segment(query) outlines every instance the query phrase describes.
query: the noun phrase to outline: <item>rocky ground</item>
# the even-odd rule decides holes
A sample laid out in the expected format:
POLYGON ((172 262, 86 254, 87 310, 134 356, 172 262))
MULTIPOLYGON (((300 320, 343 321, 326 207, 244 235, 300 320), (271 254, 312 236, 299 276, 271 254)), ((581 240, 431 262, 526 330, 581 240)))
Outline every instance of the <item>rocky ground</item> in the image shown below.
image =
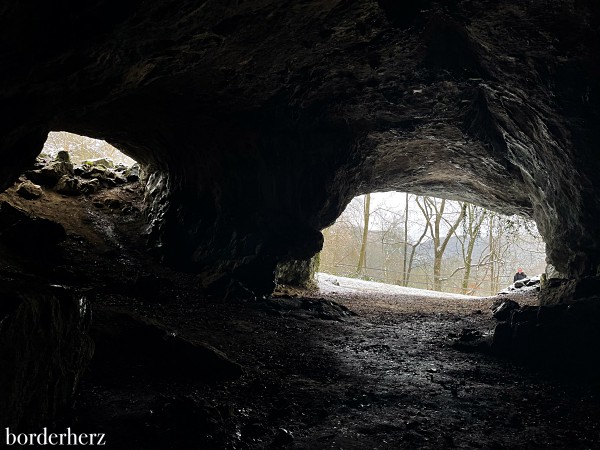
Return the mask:
MULTIPOLYGON (((25 253, 5 239, 0 244, 1 277, 32 279, 66 287, 91 301, 96 353, 81 383, 74 407, 55 427, 106 434, 109 448, 127 449, 252 448, 342 448, 346 449, 445 448, 597 448, 600 444, 598 389, 588 380, 582 383, 578 374, 543 372, 524 363, 487 354, 485 344, 496 324, 489 310, 496 298, 473 299, 413 292, 399 293, 350 289, 325 275, 321 279, 321 290, 299 292, 285 287, 271 298, 253 302, 238 302, 202 293, 193 274, 179 273, 164 267, 145 252, 139 186, 133 181, 85 193, 65 195, 43 185, 39 198, 28 199, 17 194, 20 182, 0 196, 0 200, 39 218, 63 224, 65 235, 50 252, 43 235, 19 235, 20 243, 28 242, 25 253)), ((508 295, 523 304, 536 304, 535 294, 512 294, 508 295)), ((10 207, 2 206, 2 217, 10 207)))

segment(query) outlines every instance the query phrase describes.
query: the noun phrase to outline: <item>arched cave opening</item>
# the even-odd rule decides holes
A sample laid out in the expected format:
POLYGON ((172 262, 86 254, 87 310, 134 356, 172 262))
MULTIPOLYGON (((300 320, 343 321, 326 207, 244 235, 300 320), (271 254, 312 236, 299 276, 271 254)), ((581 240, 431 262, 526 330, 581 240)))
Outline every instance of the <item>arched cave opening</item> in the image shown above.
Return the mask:
POLYGON ((515 275, 519 267, 523 271, 516 277, 531 280, 530 286, 517 282, 517 289, 528 288, 534 285, 539 292, 539 280, 546 271, 545 245, 533 220, 517 215, 508 216, 468 203, 398 192, 364 194, 354 198, 333 225, 324 230, 324 244, 319 256, 319 271, 327 274, 420 289, 475 296, 491 296, 514 289, 515 275))

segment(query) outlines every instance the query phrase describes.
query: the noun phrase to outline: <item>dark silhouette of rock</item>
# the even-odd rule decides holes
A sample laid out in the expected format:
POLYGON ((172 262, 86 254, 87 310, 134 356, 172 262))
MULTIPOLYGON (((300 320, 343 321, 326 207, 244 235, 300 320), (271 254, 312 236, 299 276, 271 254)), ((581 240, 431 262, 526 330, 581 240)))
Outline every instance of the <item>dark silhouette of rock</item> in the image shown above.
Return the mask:
POLYGON ((14 431, 30 432, 52 424, 55 418, 70 406, 74 391, 93 353, 93 344, 87 333, 90 317, 89 306, 86 299, 77 296, 65 289, 60 287, 19 283, 3 280, 0 289, 0 383, 0 423, 14 431))
POLYGON ((161 379, 175 379, 205 381, 220 381, 237 379, 242 373, 240 365, 230 360, 221 352, 206 344, 192 341, 178 335, 157 321, 139 317, 132 313, 103 308, 95 310, 91 331, 96 347, 95 355, 91 365, 93 375, 109 378, 121 376, 124 372, 140 378, 161 379))
POLYGON ((520 308, 520 305, 515 301, 508 299, 503 299, 496 302, 492 305, 492 313, 495 319, 502 321, 509 319, 511 311, 515 310, 520 308))
POLYGON ((0 241, 9 247, 25 252, 32 253, 43 253, 54 248, 65 239, 66 235, 64 227, 60 224, 44 218, 35 217, 13 206, 9 203, 5 201, 0 201, 0 241))

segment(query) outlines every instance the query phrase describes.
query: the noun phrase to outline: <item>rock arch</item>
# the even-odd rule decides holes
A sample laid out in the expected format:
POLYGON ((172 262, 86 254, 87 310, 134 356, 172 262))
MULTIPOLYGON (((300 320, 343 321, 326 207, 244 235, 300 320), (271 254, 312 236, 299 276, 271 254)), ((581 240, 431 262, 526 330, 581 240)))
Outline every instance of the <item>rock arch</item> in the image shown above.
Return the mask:
POLYGON ((589 2, 505 2, 495 5, 460 0, 443 5, 431 2, 410 2, 403 8, 390 1, 306 2, 297 5, 271 0, 248 2, 179 2, 165 0, 146 5, 102 1, 93 4, 3 5, 0 14, 3 32, 0 153, 8 163, 0 165, 1 186, 6 188, 37 155, 49 130, 65 130, 106 140, 152 169, 146 204, 152 228, 151 241, 169 262, 204 273, 207 282, 232 277, 259 294, 270 292, 276 262, 309 257, 321 248, 320 229, 331 223, 355 194, 393 188, 472 201, 505 212, 525 211, 534 217, 548 245, 548 261, 574 280, 598 275, 600 252, 596 223, 600 213, 597 144, 598 138, 598 7, 589 2), (91 18, 102 20, 100 29, 90 25, 91 18))

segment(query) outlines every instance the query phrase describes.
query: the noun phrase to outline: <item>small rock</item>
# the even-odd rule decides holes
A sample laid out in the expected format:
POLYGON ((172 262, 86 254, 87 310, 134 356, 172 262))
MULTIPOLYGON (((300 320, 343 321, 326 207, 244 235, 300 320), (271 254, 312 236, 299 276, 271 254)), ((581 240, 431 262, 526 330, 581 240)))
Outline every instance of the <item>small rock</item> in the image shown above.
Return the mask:
POLYGON ((462 341, 466 341, 466 342, 475 340, 481 338, 482 334, 481 332, 475 329, 465 328, 464 327, 459 335, 459 339, 462 341))
POLYGON ((115 173, 114 180, 117 185, 127 184, 127 180, 125 177, 118 173, 115 173))
POLYGON ((511 310, 510 315, 511 322, 511 326, 513 326, 517 323, 533 322, 537 322, 537 318, 539 307, 535 306, 526 305, 518 309, 511 310))
POLYGON ((23 182, 18 186, 17 190, 17 194, 26 199, 31 200, 39 198, 43 195, 43 191, 41 187, 27 180, 23 182))

